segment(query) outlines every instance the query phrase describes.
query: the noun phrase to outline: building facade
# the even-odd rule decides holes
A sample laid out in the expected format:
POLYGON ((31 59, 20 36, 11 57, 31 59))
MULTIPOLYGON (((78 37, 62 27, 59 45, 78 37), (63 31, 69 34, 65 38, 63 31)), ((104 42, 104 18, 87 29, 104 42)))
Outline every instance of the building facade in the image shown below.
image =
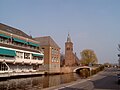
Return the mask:
POLYGON ((42 50, 43 48, 44 54, 44 63, 45 69, 47 73, 59 73, 60 71, 60 48, 50 36, 45 36, 47 37, 36 37, 35 40, 39 41, 39 45, 40 43, 42 50))
POLYGON ((36 41, 31 37, 20 30, 3 24, 1 22, 0 25, 0 73, 11 72, 31 72, 38 71, 40 66, 43 65, 44 61, 44 55, 40 49, 40 47, 39 42, 36 41))
POLYGON ((73 43, 72 43, 70 35, 68 33, 67 42, 65 42, 65 66, 74 66, 78 64, 77 60, 78 61, 77 55, 76 57, 76 54, 73 53, 73 43))

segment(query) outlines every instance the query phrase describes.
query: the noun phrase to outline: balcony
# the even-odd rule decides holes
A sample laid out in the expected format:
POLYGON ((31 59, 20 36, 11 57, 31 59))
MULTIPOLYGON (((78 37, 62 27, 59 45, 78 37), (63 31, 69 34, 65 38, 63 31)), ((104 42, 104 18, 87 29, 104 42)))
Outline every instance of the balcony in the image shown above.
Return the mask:
POLYGON ((13 43, 10 41, 6 40, 2 41, 4 40, 0 40, 0 46, 8 47, 9 49, 9 47, 12 48, 23 50, 31 51, 35 52, 39 52, 39 49, 36 47, 37 48, 33 47, 27 45, 16 43, 13 42, 13 43))
POLYGON ((12 63, 16 64, 15 63, 28 64, 43 64, 44 60, 43 59, 41 60, 27 59, 21 59, 17 58, 17 59, 14 57, 10 57, 0 56, 0 62, 5 62, 12 63))
POLYGON ((10 57, 0 56, 0 62, 7 62, 12 63, 16 60, 15 57, 10 57))

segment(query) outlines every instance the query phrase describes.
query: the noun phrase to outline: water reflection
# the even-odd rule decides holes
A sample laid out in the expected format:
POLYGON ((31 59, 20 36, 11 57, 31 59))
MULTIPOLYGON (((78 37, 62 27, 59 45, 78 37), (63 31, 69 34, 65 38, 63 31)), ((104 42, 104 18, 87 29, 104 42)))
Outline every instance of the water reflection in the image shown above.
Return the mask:
POLYGON ((80 76, 74 73, 70 73, 72 74, 57 75, 44 76, 34 77, 28 78, 14 79, 9 80, 5 81, 1 81, 0 84, 0 90, 40 90, 44 88, 47 88, 52 86, 56 86, 64 83, 68 83, 72 81, 74 81, 81 78, 80 77, 80 76))

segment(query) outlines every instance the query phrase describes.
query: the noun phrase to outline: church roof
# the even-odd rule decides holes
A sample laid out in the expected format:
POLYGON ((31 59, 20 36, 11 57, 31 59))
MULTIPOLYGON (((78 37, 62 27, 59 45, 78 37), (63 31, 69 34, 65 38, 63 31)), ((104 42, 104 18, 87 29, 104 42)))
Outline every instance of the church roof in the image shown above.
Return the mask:
POLYGON ((38 43, 42 46, 47 45, 48 47, 48 45, 53 47, 60 48, 53 39, 49 36, 44 36, 46 37, 39 37, 33 38, 38 41, 40 42, 38 43))
POLYGON ((75 58, 76 63, 79 64, 80 63, 80 59, 77 57, 76 53, 73 53, 73 54, 75 58))

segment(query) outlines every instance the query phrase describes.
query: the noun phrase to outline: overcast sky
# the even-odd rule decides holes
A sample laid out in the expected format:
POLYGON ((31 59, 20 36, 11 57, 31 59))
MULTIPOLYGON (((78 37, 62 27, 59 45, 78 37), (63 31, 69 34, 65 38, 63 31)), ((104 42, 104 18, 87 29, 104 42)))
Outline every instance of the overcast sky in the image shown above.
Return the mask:
POLYGON ((75 51, 80 59, 80 52, 85 49, 93 49, 96 54, 100 63, 110 62, 111 63, 117 63, 118 59, 117 54, 119 53, 117 49, 118 42, 119 44, 120 42, 120 0, 0 0, 0 22, 19 29, 23 31, 29 35, 32 35, 33 37, 46 36, 51 36, 55 41, 61 48, 61 53, 63 52, 64 54, 64 48, 67 37, 68 32, 69 32, 73 43, 74 43, 74 53, 75 51))

